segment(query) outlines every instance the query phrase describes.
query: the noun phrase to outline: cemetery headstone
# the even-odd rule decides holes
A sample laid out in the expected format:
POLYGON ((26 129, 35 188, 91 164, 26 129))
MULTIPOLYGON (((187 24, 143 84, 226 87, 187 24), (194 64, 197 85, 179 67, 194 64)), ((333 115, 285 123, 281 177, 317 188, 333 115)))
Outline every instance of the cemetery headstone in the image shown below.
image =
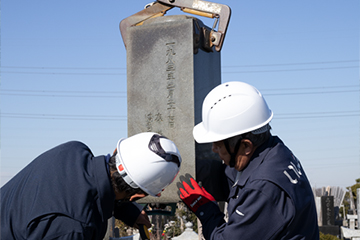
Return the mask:
POLYGON ((339 226, 334 225, 335 221, 334 208, 334 197, 332 196, 322 196, 321 198, 321 202, 322 222, 322 226, 320 223, 319 229, 322 233, 326 234, 330 234, 336 236, 340 236, 340 230, 339 226))
MULTIPOLYGON (((204 154, 208 157, 211 152, 211 145, 204 150, 204 146, 198 147, 193 138, 192 133, 194 125, 201 121, 201 109, 203 100, 209 91, 221 83, 220 60, 220 53, 215 51, 209 51, 203 48, 204 30, 208 28, 198 19, 184 15, 158 17, 145 21, 143 25, 128 28, 126 44, 127 48, 127 82, 128 104, 128 136, 138 133, 150 131, 159 133, 174 141, 179 150, 183 160, 179 176, 185 173, 189 173, 196 178, 196 159, 201 159, 204 154)), ((139 201, 143 203, 155 202, 170 203, 179 201, 176 184, 171 184, 163 193, 161 198, 147 197, 139 201)), ((209 172, 204 173, 211 182, 210 176, 217 176, 216 172, 221 169, 209 167, 209 172)), ((215 180, 208 185, 218 185, 215 180)), ((221 164, 218 158, 216 163, 221 164)), ((216 195, 216 191, 210 192, 216 195)))

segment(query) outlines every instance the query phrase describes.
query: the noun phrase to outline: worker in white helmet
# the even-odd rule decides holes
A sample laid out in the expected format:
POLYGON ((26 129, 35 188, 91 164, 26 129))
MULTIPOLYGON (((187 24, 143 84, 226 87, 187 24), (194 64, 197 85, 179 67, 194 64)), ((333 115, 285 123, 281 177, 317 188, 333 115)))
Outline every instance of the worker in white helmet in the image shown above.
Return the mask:
POLYGON ((201 220, 204 237, 209 239, 319 239, 319 234, 316 209, 313 194, 309 182, 299 161, 277 136, 271 136, 269 122, 273 119, 273 114, 260 92, 251 85, 241 82, 228 82, 215 87, 205 98, 202 108, 202 122, 195 126, 193 130, 194 139, 199 143, 212 143, 212 150, 219 155, 223 163, 227 165, 224 176, 228 179, 229 194, 228 198, 228 221, 224 221, 224 215, 219 209, 214 198, 189 175, 181 176, 178 184, 180 197, 183 201, 197 216, 201 220))
POLYGON ((113 215, 130 226, 137 226, 141 224, 150 227, 149 219, 133 201, 148 195, 159 197, 161 193, 174 179, 179 171, 181 163, 181 157, 175 144, 170 140, 156 133, 146 132, 119 141, 113 155, 95 157, 87 146, 80 142, 72 141, 58 146, 42 154, 33 161, 1 188, 1 239, 11 240, 16 239, 38 240, 43 239, 103 239, 107 229, 107 221, 113 215))

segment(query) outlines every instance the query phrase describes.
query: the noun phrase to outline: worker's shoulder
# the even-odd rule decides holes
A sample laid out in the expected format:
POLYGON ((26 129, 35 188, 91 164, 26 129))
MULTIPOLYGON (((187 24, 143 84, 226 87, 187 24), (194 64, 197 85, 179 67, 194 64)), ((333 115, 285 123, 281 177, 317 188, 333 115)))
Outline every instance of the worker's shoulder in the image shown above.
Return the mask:
POLYGON ((281 142, 277 142, 276 144, 264 151, 264 155, 258 157, 254 160, 259 162, 257 167, 253 170, 249 178, 250 182, 258 183, 260 181, 262 185, 266 182, 271 182, 270 186, 276 187, 285 188, 289 187, 288 184, 292 185, 288 177, 289 167, 295 170, 299 164, 297 159, 287 147, 281 142))
POLYGON ((85 144, 79 141, 70 141, 66 142, 56 146, 48 151, 49 154, 70 154, 76 152, 80 152, 78 153, 85 152, 91 152, 90 148, 85 144))
POLYGON ((61 148, 59 149, 64 148, 89 148, 86 144, 80 141, 74 140, 70 140, 72 141, 65 142, 53 148, 61 148))
POLYGON ((69 147, 84 147, 88 148, 88 146, 84 143, 80 141, 75 140, 71 140, 71 141, 66 142, 58 146, 69 147))

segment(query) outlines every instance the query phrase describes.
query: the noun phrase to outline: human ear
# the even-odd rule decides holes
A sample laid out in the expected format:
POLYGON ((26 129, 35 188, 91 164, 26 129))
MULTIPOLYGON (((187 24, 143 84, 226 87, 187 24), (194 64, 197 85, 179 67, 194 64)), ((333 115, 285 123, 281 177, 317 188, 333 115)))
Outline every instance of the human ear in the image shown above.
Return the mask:
POLYGON ((244 154, 248 156, 251 155, 252 155, 253 151, 254 153, 255 148, 253 144, 250 140, 246 139, 243 139, 242 142, 244 145, 244 154))

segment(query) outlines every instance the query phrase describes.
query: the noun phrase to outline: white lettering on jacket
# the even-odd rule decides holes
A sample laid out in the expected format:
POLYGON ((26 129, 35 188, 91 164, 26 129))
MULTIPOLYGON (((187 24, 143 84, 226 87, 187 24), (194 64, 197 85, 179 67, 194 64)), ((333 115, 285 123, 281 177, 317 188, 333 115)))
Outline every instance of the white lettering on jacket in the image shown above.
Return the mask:
POLYGON ((300 164, 299 167, 296 167, 294 163, 292 162, 291 161, 289 166, 288 164, 288 169, 292 170, 295 174, 297 178, 297 179, 293 179, 287 171, 285 169, 283 173, 286 175, 292 184, 297 184, 298 182, 298 180, 302 175, 302 173, 300 169, 300 164))
POLYGON ((241 216, 244 216, 244 213, 243 213, 238 210, 236 210, 236 213, 241 216))

